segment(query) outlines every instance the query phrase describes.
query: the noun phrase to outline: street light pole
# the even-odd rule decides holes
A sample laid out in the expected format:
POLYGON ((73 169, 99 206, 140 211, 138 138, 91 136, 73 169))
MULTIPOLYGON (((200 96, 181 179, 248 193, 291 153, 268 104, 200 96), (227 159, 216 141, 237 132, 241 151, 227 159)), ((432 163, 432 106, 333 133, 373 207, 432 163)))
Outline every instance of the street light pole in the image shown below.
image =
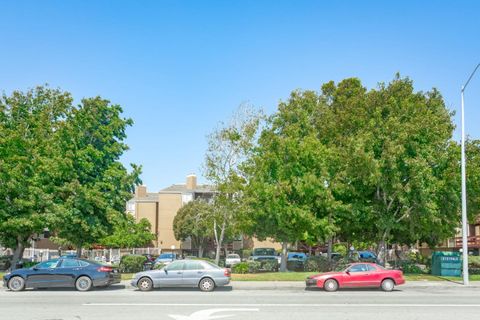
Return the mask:
POLYGON ((466 82, 462 87, 461 92, 461 171, 462 207, 462 240, 463 262, 463 285, 469 285, 468 258, 468 247, 467 234, 468 230, 467 215, 467 206, 466 183, 466 171, 465 148, 465 135, 464 112, 464 92, 467 86, 477 70, 480 66, 480 62, 475 68, 466 82))

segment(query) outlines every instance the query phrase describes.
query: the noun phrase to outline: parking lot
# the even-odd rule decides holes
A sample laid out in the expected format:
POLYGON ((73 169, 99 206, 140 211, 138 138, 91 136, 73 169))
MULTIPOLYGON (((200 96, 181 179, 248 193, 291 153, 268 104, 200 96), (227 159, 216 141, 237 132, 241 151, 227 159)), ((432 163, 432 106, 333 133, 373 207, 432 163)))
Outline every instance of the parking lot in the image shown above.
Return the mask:
POLYGON ((449 284, 430 286, 424 285, 418 286, 408 285, 388 294, 378 290, 344 290, 333 293, 328 293, 321 290, 306 290, 298 284, 295 286, 281 285, 273 289, 255 284, 238 284, 238 290, 234 284, 211 293, 202 293, 195 289, 166 289, 149 292, 139 292, 125 285, 116 285, 106 289, 99 289, 84 293, 69 289, 31 290, 15 293, 0 289, 0 307, 2 318, 11 320, 20 319, 50 320, 55 319, 69 320, 90 319, 132 319, 136 320, 155 319, 199 320, 228 318, 235 319, 369 319, 376 317, 391 319, 475 319, 480 312, 480 289, 476 287, 465 288, 455 284, 449 284))

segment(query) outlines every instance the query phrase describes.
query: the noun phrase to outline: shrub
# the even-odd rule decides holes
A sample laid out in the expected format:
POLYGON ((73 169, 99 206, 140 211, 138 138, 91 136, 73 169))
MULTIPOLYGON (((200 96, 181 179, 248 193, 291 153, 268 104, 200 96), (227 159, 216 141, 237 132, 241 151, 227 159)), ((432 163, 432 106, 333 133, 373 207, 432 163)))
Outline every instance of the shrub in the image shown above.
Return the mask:
POLYGON ((305 262, 304 266, 304 270, 310 272, 326 272, 330 271, 332 267, 331 263, 329 263, 328 258, 321 256, 312 256, 314 257, 309 257, 305 262))
POLYGON ((246 259, 251 256, 252 252, 252 250, 250 249, 244 249, 241 251, 241 255, 243 259, 246 259))
POLYGON ((338 253, 343 256, 345 256, 347 253, 347 249, 345 245, 343 244, 334 244, 333 247, 333 251, 338 253))
POLYGON ((257 273, 261 268, 261 263, 257 261, 249 261, 247 262, 248 266, 248 272, 251 273, 257 273))
POLYGON ((480 268, 480 256, 470 256, 468 257, 469 267, 474 268, 480 268))
POLYGON ((480 275, 480 268, 474 268, 470 267, 469 270, 469 274, 474 275, 480 275))
POLYGON ((407 261, 406 261, 401 264, 401 267, 404 273, 409 274, 423 274, 424 272, 417 264, 407 261))
POLYGON ((245 274, 249 272, 249 264, 246 262, 242 262, 233 266, 232 271, 233 273, 238 274, 245 274))
POLYGON ((127 273, 134 273, 138 272, 143 271, 144 267, 144 265, 147 259, 145 256, 139 255, 127 255, 122 257, 120 261, 119 268, 120 272, 127 273))
POLYGON ((278 271, 278 263, 277 261, 273 261, 269 260, 270 261, 266 261, 263 263, 262 264, 261 268, 266 271, 271 272, 278 271))

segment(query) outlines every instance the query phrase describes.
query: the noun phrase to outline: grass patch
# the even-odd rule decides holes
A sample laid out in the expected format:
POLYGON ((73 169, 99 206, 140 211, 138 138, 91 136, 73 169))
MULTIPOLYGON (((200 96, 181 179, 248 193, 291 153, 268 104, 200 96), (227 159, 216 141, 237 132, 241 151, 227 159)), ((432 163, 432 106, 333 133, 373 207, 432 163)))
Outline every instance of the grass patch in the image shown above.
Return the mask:
POLYGON ((131 280, 133 278, 134 274, 135 273, 122 273, 121 275, 121 279, 124 280, 131 280))
MULTIPOLYGON (((406 281, 462 281, 462 277, 450 277, 438 276, 427 274, 406 274, 405 277, 406 281)), ((480 281, 480 275, 470 275, 469 277, 470 281, 480 281)))

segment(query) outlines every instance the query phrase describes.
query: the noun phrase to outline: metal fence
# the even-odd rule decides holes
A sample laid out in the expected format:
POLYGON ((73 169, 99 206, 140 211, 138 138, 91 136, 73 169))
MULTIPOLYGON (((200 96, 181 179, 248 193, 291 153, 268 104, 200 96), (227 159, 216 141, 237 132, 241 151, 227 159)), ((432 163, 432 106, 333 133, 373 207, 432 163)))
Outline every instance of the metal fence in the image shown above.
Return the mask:
MULTIPOLYGON (((162 249, 158 248, 134 248, 130 249, 92 249, 90 250, 82 249, 81 257, 92 260, 110 263, 118 263, 122 256, 132 254, 145 254, 160 255, 162 249)), ((23 255, 24 259, 36 262, 39 262, 60 257, 62 255, 72 255, 76 254, 76 250, 64 250, 40 249, 26 248, 23 255)))

